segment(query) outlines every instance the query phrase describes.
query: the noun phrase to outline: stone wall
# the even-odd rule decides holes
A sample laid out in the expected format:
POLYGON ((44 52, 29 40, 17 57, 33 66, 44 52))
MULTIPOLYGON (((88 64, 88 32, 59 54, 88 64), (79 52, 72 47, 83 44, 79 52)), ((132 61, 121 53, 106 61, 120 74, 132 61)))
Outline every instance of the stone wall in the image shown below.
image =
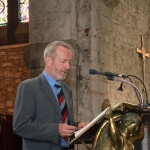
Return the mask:
POLYGON ((17 88, 19 83, 24 80, 28 78, 29 78, 29 71, 24 61, 23 55, 24 55, 26 48, 29 45, 27 44, 21 44, 19 45, 1 46, 0 49, 0 113, 11 114, 13 113, 14 107, 14 103, 16 95, 17 88))
MULTIPOLYGON (((149 15, 147 15, 150 9, 149 6, 149 0, 139 1, 125 1, 127 2, 121 0, 116 6, 112 7, 100 1, 98 5, 93 5, 98 15, 97 16, 99 21, 97 26, 98 26, 97 30, 100 31, 96 34, 99 41, 99 49, 97 49, 97 59, 92 60, 92 65, 96 65, 96 69, 103 71, 107 71, 129 75, 129 74, 134 75, 138 77, 143 81, 143 62, 142 58, 140 54, 135 51, 138 46, 141 50, 142 44, 141 39, 141 35, 145 35, 145 45, 147 52, 150 52, 149 47, 150 49, 149 43, 150 39, 149 34, 149 15)), ((99 77, 98 79, 92 79, 92 83, 95 80, 97 83, 100 80, 101 87, 96 91, 100 94, 101 99, 108 98, 111 102, 112 106, 119 102, 125 102, 123 101, 134 103, 138 103, 138 100, 133 89, 130 85, 124 84, 124 89, 121 93, 117 90, 120 84, 119 82, 113 82, 109 81, 104 77, 99 77)), ((150 62, 148 58, 146 60, 146 85, 149 93, 150 91, 150 87, 149 76, 150 70, 149 68, 150 62)), ((134 82, 138 88, 142 91, 142 85, 139 80, 134 80, 136 78, 132 78, 134 82)), ((92 55, 95 54, 95 51, 92 51, 92 55)), ((143 93, 144 98, 145 100, 145 93, 143 93)))

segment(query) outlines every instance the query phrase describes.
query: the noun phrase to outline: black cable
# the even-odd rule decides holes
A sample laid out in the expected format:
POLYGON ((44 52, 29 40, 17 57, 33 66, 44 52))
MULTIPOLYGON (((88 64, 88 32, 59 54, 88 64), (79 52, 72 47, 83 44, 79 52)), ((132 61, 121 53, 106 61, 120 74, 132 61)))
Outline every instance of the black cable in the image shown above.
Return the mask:
MULTIPOLYGON (((148 100, 148 96, 146 87, 143 81, 139 78, 133 75, 129 75, 127 76, 131 81, 132 83, 132 81, 129 77, 129 76, 137 78, 140 82, 141 80, 141 82, 143 85, 145 89, 146 97, 146 101, 147 105, 149 105, 148 100)), ((136 92, 137 94, 137 91, 136 92)), ((138 97, 139 97, 139 96, 138 95, 138 97)))
MULTIPOLYGON (((135 92, 138 99, 141 105, 141 98, 139 97, 139 93, 138 93, 136 88, 134 87, 135 92)), ((132 79, 128 77, 128 78, 132 84, 133 84, 132 80, 130 80, 132 79)))

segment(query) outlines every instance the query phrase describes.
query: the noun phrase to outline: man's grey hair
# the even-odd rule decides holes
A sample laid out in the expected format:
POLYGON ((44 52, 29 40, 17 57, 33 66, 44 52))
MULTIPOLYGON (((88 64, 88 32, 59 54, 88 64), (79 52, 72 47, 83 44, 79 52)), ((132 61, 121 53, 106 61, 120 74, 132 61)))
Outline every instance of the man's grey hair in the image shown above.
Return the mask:
POLYGON ((68 44, 62 41, 55 41, 53 42, 48 44, 45 49, 44 52, 44 59, 48 56, 52 58, 52 59, 56 57, 56 50, 58 46, 61 46, 66 48, 70 50, 71 51, 72 51, 72 47, 68 44))

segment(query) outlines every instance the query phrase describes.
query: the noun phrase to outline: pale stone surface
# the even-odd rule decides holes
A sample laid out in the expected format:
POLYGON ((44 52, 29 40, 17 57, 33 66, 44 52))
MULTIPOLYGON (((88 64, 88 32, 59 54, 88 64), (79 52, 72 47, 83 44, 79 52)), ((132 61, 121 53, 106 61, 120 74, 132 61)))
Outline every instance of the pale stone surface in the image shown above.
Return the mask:
POLYGON ((50 42, 48 41, 59 40, 76 39, 76 18, 75 13, 76 11, 75 4, 76 6, 75 1, 66 0, 64 1, 49 0, 51 1, 46 0, 40 1, 38 1, 34 0, 30 2, 30 22, 31 20, 30 27, 30 41, 32 44, 39 43, 50 42))

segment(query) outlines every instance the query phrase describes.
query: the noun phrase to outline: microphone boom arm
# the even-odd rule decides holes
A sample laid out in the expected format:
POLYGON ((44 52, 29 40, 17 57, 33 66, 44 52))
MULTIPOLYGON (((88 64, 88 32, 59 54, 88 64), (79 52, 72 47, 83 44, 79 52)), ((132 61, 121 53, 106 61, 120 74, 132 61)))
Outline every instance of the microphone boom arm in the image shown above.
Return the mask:
POLYGON ((115 81, 118 81, 125 82, 133 86, 139 93, 141 98, 140 107, 142 109, 143 109, 144 103, 143 97, 141 92, 134 84, 130 82, 125 80, 126 79, 122 79, 114 78, 115 81))

